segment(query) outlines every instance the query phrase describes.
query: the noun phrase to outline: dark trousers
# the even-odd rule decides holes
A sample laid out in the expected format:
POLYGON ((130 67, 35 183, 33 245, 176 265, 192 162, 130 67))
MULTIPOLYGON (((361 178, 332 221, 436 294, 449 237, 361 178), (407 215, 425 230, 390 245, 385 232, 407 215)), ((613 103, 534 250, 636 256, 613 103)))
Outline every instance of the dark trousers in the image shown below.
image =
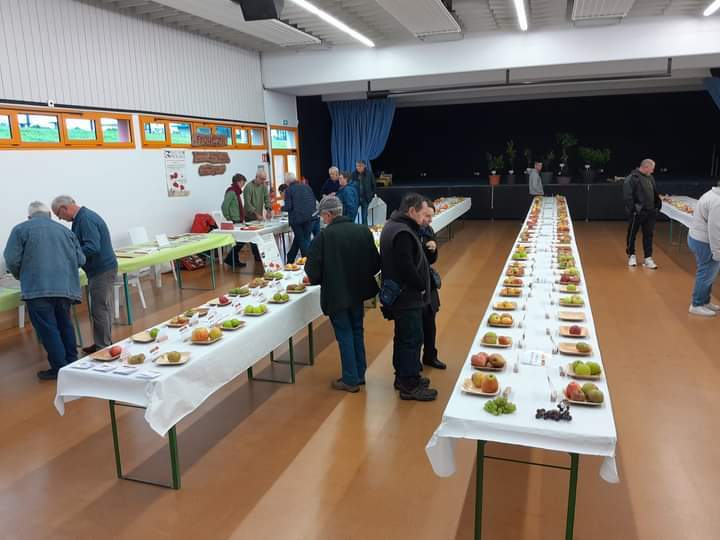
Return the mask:
POLYGON ((113 289, 117 273, 116 269, 108 271, 88 278, 88 289, 90 301, 89 309, 92 321, 93 335, 93 344, 99 347, 103 348, 112 344, 113 300, 113 289))
POLYGON ((437 359, 436 338, 436 312, 432 306, 429 304, 424 307, 422 314, 423 346, 422 363, 430 363, 437 359))
POLYGON ((290 248, 287 255, 287 263, 293 263, 297 256, 299 250, 302 256, 307 256, 307 252, 310 244, 313 222, 312 220, 305 222, 291 225, 294 237, 290 248))
POLYGON ((70 312, 71 301, 69 299, 52 297, 26 300, 26 305, 30 319, 48 355, 48 360, 52 371, 56 372, 62 367, 77 360, 76 340, 70 312))
POLYGON ((638 231, 642 228, 643 244, 643 249, 645 258, 653 256, 653 239, 656 220, 656 212, 653 210, 643 210, 638 213, 634 213, 630 218, 627 235, 627 243, 626 252, 628 256, 635 255, 635 242, 638 231))
POLYGON ((369 202, 365 201, 366 200, 361 200, 360 203, 360 214, 361 224, 366 225, 368 224, 368 212, 369 202))
POLYGON ((355 386, 365 381, 366 361, 363 324, 364 310, 363 304, 360 303, 350 308, 330 315, 330 319, 334 330, 340 353, 342 369, 342 379, 345 384, 355 386))
POLYGON ((239 256, 241 251, 245 244, 246 243, 240 242, 236 242, 232 249, 226 256, 224 260, 225 264, 232 266, 234 265, 237 266, 240 261, 239 256))
POLYGON ((423 342, 423 308, 393 311, 394 329, 393 352, 393 362, 396 382, 403 388, 410 390, 414 388, 419 384, 420 362, 421 349, 423 342))

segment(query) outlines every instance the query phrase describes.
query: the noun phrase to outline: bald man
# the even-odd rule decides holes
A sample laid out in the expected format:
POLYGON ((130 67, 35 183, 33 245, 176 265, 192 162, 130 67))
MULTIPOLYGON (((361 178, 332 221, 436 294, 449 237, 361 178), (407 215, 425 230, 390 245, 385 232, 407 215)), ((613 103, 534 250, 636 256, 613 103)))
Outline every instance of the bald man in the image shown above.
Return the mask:
POLYGON ((642 228, 644 259, 643 267, 654 270, 658 268, 652 257, 653 251, 653 238, 657 214, 662 205, 653 174, 655 167, 655 162, 650 159, 644 159, 639 166, 628 175, 624 181, 623 192, 625 209, 629 216, 629 221, 626 252, 628 256, 628 267, 637 267, 637 259, 635 253, 635 242, 638 231, 642 228))

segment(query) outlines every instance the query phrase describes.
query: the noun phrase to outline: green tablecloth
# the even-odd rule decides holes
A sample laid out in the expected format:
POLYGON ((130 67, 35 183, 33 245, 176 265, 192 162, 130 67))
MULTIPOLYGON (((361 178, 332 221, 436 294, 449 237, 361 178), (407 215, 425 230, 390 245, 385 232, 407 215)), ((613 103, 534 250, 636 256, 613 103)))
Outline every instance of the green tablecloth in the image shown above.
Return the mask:
POLYGON ((122 274, 136 271, 140 269, 173 261, 181 258, 235 244, 232 234, 208 234, 206 235, 195 235, 172 242, 170 247, 164 248, 145 254, 136 252, 144 247, 152 248, 157 246, 154 242, 145 245, 133 246, 116 250, 118 254, 118 273, 122 274), (130 257, 123 257, 122 254, 128 254, 130 257))
POLYGON ((14 309, 18 307, 20 303, 21 299, 20 289, 0 288, 0 311, 6 311, 14 309))

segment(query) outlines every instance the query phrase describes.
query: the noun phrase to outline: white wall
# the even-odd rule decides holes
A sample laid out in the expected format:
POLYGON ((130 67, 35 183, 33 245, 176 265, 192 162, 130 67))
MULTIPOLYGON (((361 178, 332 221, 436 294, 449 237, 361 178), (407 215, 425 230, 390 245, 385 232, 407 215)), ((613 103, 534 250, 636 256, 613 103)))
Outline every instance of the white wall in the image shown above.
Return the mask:
POLYGON ((37 101, 105 108, 114 108, 261 122, 265 122, 259 54, 192 34, 74 0, 0 0, 0 99, 37 101))
POLYGON ((265 90, 263 91, 266 122, 273 125, 283 125, 283 121, 287 121, 288 127, 298 127, 298 122, 296 100, 296 96, 273 91, 265 90))
POLYGON ((12 227, 27 218, 27 205, 34 200, 41 200, 49 204, 54 197, 61 194, 70 194, 81 205, 89 207, 100 214, 108 222, 115 247, 129 245, 128 228, 145 225, 149 234, 188 232, 195 213, 219 210, 227 187, 233 174, 240 172, 252 180, 261 161, 262 151, 248 150, 229 150, 231 161, 224 176, 197 176, 198 164, 192 164, 192 149, 186 149, 189 196, 169 198, 167 194, 162 149, 94 150, 4 150, 0 151, 0 175, 4 184, 2 208, 0 215, 0 246, 4 247, 12 227))

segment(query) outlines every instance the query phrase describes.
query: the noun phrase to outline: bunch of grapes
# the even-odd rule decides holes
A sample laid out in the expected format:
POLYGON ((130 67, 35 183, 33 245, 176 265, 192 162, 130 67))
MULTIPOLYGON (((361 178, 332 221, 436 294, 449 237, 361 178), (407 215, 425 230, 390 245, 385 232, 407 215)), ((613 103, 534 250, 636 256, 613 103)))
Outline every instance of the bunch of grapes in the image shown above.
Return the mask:
POLYGON ((485 411, 496 416, 500 416, 502 414, 510 414, 516 411, 516 405, 513 403, 508 401, 506 397, 502 396, 491 400, 487 401, 484 406, 485 411))
POLYGON ((536 419, 540 419, 560 421, 560 420, 571 421, 572 417, 570 414, 570 408, 569 404, 565 399, 557 405, 557 410, 553 409, 549 410, 541 409, 537 409, 536 414, 536 419))

